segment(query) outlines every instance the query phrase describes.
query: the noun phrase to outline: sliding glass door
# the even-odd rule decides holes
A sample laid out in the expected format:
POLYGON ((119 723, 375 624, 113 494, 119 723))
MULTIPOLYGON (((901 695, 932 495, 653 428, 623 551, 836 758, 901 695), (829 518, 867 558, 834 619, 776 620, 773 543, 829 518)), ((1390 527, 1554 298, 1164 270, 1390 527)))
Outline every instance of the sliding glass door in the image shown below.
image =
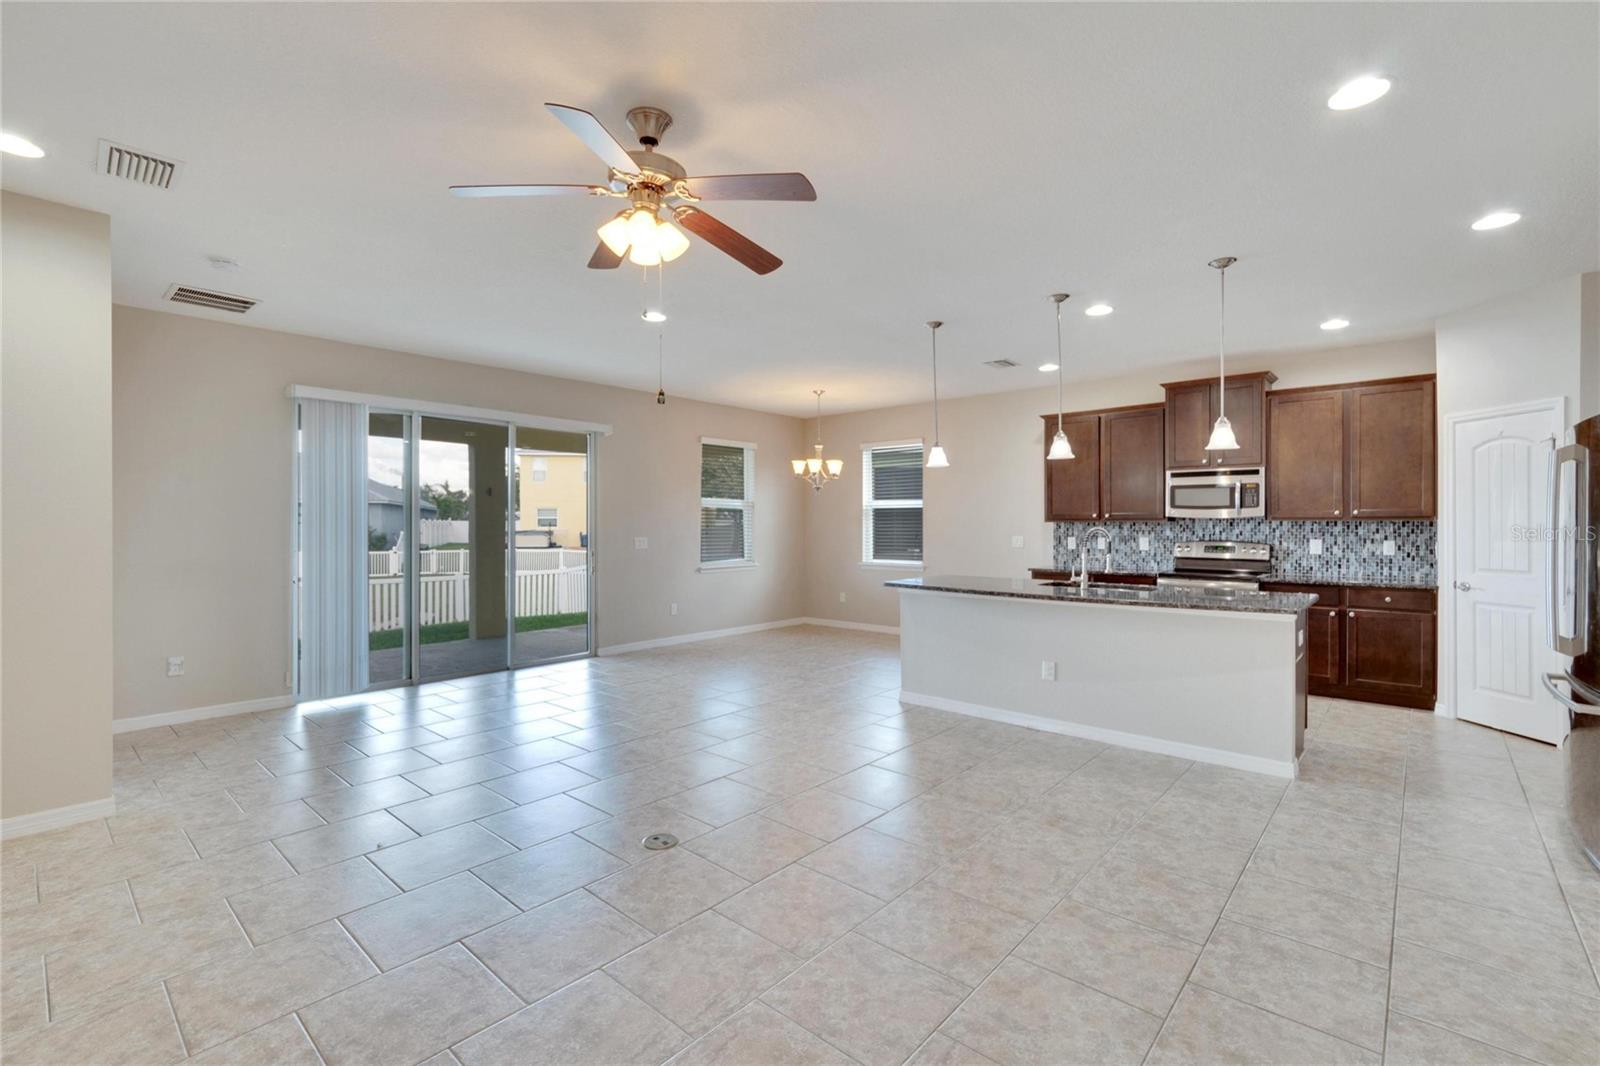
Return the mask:
POLYGON ((418 619, 417 680, 429 680, 505 669, 508 663, 507 559, 508 513, 508 429, 507 425, 423 416, 419 420, 417 475, 418 619))
POLYGON ((361 691, 464 676, 588 655, 593 650, 593 435, 375 406, 334 396, 296 394, 292 618, 294 689, 305 699, 327 699, 361 691))
POLYGON ((584 434, 515 427, 515 568, 513 666, 521 666, 588 653, 592 645, 589 608, 591 524, 589 436, 584 434))

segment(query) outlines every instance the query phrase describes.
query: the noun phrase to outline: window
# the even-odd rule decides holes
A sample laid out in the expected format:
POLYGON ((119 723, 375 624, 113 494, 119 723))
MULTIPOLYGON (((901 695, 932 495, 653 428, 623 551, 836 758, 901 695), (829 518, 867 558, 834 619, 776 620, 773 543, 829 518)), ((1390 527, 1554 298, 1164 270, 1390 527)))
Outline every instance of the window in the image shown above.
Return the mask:
POLYGON ((747 443, 702 438, 701 463, 700 562, 705 565, 753 564, 753 502, 755 445, 747 443))
POLYGON ((538 528, 547 529, 555 529, 558 525, 558 508, 547 508, 541 507, 537 508, 536 523, 538 528))
POLYGON ((863 563, 920 566, 923 556, 923 453, 921 441, 864 445, 862 459, 863 481, 863 563))
POLYGON ((546 459, 542 457, 537 457, 532 460, 531 468, 532 480, 537 483, 546 481, 548 474, 548 463, 546 459))

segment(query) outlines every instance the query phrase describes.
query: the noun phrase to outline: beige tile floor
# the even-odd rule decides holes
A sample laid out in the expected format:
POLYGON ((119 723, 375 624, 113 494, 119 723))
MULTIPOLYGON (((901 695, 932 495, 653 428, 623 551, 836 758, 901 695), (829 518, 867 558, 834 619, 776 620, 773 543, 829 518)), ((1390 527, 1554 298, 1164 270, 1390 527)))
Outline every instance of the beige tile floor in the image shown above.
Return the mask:
POLYGON ((821 629, 793 629, 117 736, 116 817, 7 843, 0 850, 0 993, 6 1063, 462 1063, 742 1063, 1594 1062, 1600 1059, 1600 879, 1572 845, 1562 811, 1561 753, 1479 728, 1391 708, 1315 700, 1301 780, 1292 783, 899 704, 893 639, 821 629), (677 834, 679 848, 649 853, 637 842, 653 830, 677 834))

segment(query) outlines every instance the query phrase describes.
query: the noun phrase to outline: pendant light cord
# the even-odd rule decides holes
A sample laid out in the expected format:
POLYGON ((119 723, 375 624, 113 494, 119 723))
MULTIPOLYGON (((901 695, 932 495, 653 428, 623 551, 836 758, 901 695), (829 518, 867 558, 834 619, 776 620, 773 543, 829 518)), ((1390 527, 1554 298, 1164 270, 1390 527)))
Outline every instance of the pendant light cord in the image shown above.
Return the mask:
POLYGON ((935 437, 935 446, 940 445, 938 396, 937 387, 937 326, 930 325, 930 337, 932 348, 933 394, 933 406, 935 437))
POLYGON ((1063 364, 1063 351, 1061 325, 1061 309, 1063 300, 1055 300, 1055 307, 1058 357, 1057 361, 1058 385, 1058 432, 1064 432, 1064 409, 1063 386, 1064 371, 1063 364))
POLYGON ((1226 265, 1219 269, 1219 418, 1225 419, 1226 376, 1225 367, 1225 312, 1226 294, 1225 289, 1226 265))
POLYGON ((816 445, 822 446, 821 420, 821 396, 824 390, 815 390, 817 401, 817 431, 816 445))

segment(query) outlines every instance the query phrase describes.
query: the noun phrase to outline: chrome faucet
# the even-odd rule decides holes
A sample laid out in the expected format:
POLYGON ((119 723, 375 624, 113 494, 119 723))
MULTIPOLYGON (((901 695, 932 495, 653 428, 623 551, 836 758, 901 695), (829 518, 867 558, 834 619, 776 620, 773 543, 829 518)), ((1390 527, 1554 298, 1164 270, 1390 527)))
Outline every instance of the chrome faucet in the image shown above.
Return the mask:
POLYGON ((1085 531, 1083 535, 1083 542, 1080 548, 1079 566, 1080 574, 1078 579, 1080 590, 1086 590, 1089 585, 1087 563, 1087 545, 1089 540, 1097 534, 1101 537, 1104 546, 1103 565, 1103 573, 1109 572, 1111 567, 1110 544, 1110 534, 1108 529, 1102 526, 1094 526, 1085 531))

